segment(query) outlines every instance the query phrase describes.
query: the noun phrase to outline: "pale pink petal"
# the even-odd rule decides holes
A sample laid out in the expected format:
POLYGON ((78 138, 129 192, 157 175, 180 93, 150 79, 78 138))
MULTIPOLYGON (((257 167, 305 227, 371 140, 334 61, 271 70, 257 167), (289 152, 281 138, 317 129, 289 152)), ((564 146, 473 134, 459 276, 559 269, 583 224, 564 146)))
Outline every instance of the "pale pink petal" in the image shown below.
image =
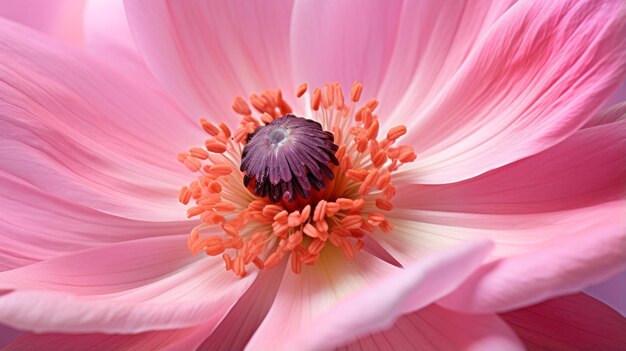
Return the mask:
POLYGON ((148 237, 188 233, 193 225, 190 221, 176 222, 151 222, 129 219, 100 212, 91 208, 60 198, 55 197, 18 178, 6 174, 0 171, 0 231, 2 238, 2 245, 0 249, 0 271, 14 268, 88 248, 122 241, 148 237))
POLYGON ((73 44, 82 45, 83 34, 82 21, 82 14, 84 7, 84 1, 80 0, 0 0, 0 16, 25 25, 73 44))
POLYGON ((246 96, 262 90, 282 88, 285 95, 293 95, 294 86, 291 81, 291 68, 288 48, 291 11, 292 4, 289 0, 260 3, 243 0, 220 2, 205 1, 201 2, 160 0, 156 1, 126 0, 125 5, 132 34, 148 66, 165 89, 194 117, 208 117, 212 119, 227 119, 234 115, 230 106, 236 95, 246 96))
POLYGON ((176 159, 177 152, 184 151, 191 140, 203 140, 201 129, 160 94, 143 82, 134 80, 132 76, 122 75, 80 53, 47 41, 36 33, 23 27, 2 21, 0 25, 0 79, 1 169, 49 193, 105 212, 138 219, 162 221, 181 218, 180 206, 176 200, 179 186, 188 180, 189 173, 176 159))
POLYGON ((470 350, 524 350, 522 343, 510 327, 495 315, 475 315, 452 312, 436 305, 431 305, 416 312, 403 316, 395 322, 391 328, 373 331, 368 335, 350 343, 338 350, 361 350, 365 351, 384 350, 410 350, 417 349, 426 351, 431 350, 443 351, 470 350))
POLYGON ((142 58, 137 49, 129 27, 124 6, 123 0, 87 0, 83 17, 85 32, 85 45, 87 49, 95 53, 97 57, 101 57, 115 67, 131 74, 145 73, 147 79, 153 79, 144 63, 142 58))
POLYGON ((41 332, 76 332, 136 333, 153 330, 184 328, 209 322, 215 328, 255 278, 255 273, 241 279, 224 270, 223 262, 219 259, 190 255, 186 245, 186 235, 135 240, 87 250, 0 273, 0 289, 10 291, 0 296, 0 322, 17 328, 41 332))
POLYGON ((396 36, 402 3, 398 1, 390 2, 376 0, 364 2, 354 1, 297 1, 294 7, 291 31, 292 56, 296 81, 308 83, 312 86, 319 86, 329 82, 338 82, 348 89, 356 79, 364 84, 364 96, 373 96, 381 84, 390 61, 396 40, 396 36))
MULTIPOLYGON (((622 198, 626 193, 626 121, 619 121, 578 131, 565 141, 541 153, 462 182, 438 185, 407 185, 403 180, 398 183, 398 195, 394 198, 395 207, 421 210, 468 213, 505 214, 540 213, 583 207, 622 198)), ((617 113, 599 114, 593 119, 608 122, 608 119, 617 119, 623 106, 618 108, 617 113)))
POLYGON ((583 128, 588 128, 600 125, 612 123, 621 121, 626 119, 626 98, 624 101, 615 105, 608 107, 597 113, 588 121, 583 128))
MULTIPOLYGON (((381 100, 381 106, 377 111, 387 126, 410 122, 420 110, 424 108, 448 82, 466 58, 471 49, 493 24, 511 5, 514 1, 490 0, 471 1, 463 0, 446 0, 442 1, 406 1, 402 3, 402 8, 398 21, 398 28, 389 63, 385 69, 384 80, 376 96, 381 100)), ((372 82, 366 82, 366 88, 372 82)))
POLYGON ((221 321, 219 325, 202 343, 199 349, 203 351, 218 350, 223 350, 226 344, 229 350, 243 350, 266 316, 272 305, 275 298, 285 271, 286 260, 279 265, 269 270, 260 271, 254 282, 231 309, 226 317, 221 321))
POLYGON ((626 319, 604 304, 584 294, 580 293, 573 295, 562 297, 501 315, 504 320, 511 326, 524 342, 526 347, 530 350, 622 350, 626 349, 626 319))
POLYGON ((585 123, 623 81, 626 56, 626 9, 626 4, 619 0, 602 2, 573 0, 554 2, 530 0, 518 2, 499 18, 486 35, 476 44, 466 60, 448 84, 426 108, 420 111, 409 111, 415 114, 408 137, 419 156, 408 172, 415 183, 447 183, 469 178, 519 159, 535 154, 561 141, 585 123))
POLYGON ((573 293, 593 284, 597 283, 626 268, 626 222, 623 215, 626 202, 618 203, 623 217, 614 217, 586 228, 584 223, 580 223, 581 228, 569 231, 567 235, 531 252, 504 258, 487 264, 474 273, 461 287, 441 301, 443 305, 456 310, 478 313, 493 312, 503 312, 534 304, 553 297, 573 293))
POLYGON ((626 316, 626 270, 598 284, 585 289, 584 292, 608 305, 620 313, 621 315, 626 316))
MULTIPOLYGON (((493 243, 486 241, 468 243, 447 251, 430 256, 403 269, 396 270, 356 293, 348 296, 325 312, 316 307, 314 298, 303 296, 285 296, 280 290, 273 310, 269 314, 265 329, 261 328, 253 341, 253 346, 261 348, 272 340, 282 340, 281 331, 270 330, 270 325, 290 325, 295 317, 282 316, 277 312, 287 308, 288 304, 298 305, 296 309, 312 309, 320 316, 302 325, 294 336, 287 330, 288 340, 285 349, 315 350, 330 349, 371 333, 387 329, 403 315, 425 307, 454 289, 476 269, 480 266, 493 247, 493 243), (265 345, 258 340, 267 340, 265 345)), ((301 286, 301 282, 291 282, 291 290, 296 286, 301 286)))
POLYGON ((246 348, 252 350, 274 348, 274 346, 285 347, 285 343, 288 338, 292 337, 302 329, 308 327, 309 323, 320 316, 342 298, 347 296, 370 283, 393 272, 396 268, 364 252, 357 253, 353 260, 347 260, 337 248, 329 247, 322 252, 322 258, 315 266, 303 266, 301 274, 295 275, 288 268, 282 281, 276 298, 268 314, 246 348))
POLYGON ((436 248, 456 243, 468 237, 487 237, 495 241, 497 246, 494 252, 499 257, 528 251, 540 246, 544 246, 552 240, 556 243, 574 233, 583 233, 581 229, 608 223, 620 226, 618 219, 623 217, 620 205, 609 203, 624 198, 626 191, 626 122, 618 122, 582 130, 558 145, 539 154, 462 182, 442 185, 406 185, 399 181, 397 195, 394 199, 395 210, 390 214, 395 226, 393 235, 374 234, 377 240, 402 263, 409 262, 436 248))

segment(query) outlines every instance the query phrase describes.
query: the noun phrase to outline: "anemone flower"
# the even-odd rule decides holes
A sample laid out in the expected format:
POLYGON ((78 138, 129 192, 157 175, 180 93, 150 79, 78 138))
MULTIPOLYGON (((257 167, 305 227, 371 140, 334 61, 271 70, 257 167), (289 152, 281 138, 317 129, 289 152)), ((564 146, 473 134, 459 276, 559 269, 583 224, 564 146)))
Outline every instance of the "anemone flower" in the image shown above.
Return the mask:
POLYGON ((399 350, 626 348, 625 319, 615 311, 578 291, 626 268, 625 180, 626 176, 626 104, 602 109, 604 103, 625 79, 626 66, 626 5, 622 0, 334 2, 312 1, 126 1, 118 23, 128 23, 133 42, 101 22, 104 11, 86 11, 87 49, 77 50, 8 21, 0 22, 1 223, 0 323, 29 332, 8 345, 7 350, 166 349, 316 350, 333 348, 399 350))

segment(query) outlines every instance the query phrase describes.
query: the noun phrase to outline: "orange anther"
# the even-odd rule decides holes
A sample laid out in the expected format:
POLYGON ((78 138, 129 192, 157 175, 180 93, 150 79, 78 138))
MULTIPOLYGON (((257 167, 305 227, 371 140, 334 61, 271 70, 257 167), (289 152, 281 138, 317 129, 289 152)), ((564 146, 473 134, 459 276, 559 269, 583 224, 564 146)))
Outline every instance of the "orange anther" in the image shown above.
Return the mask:
POLYGON ((316 111, 319 110, 320 105, 321 101, 321 92, 318 88, 314 89, 313 96, 311 102, 311 106, 312 110, 316 111))
POLYGON ((232 173, 232 169, 229 165, 223 164, 214 164, 209 167, 209 169, 208 173, 214 174, 215 175, 224 176, 228 175, 232 173))
POLYGON ((199 171, 202 165, 200 161, 197 159, 193 157, 188 157, 184 160, 184 164, 190 171, 195 172, 199 171))
POLYGON ((205 119, 201 119, 200 122, 202 127, 209 135, 213 136, 217 136, 219 133, 219 129, 205 119))
POLYGON ((304 226, 303 230, 304 234, 305 234, 313 238, 318 238, 319 236, 319 232, 314 226, 309 223, 308 223, 304 226))
POLYGON ((243 115, 251 115, 251 111, 247 103, 241 96, 237 96, 234 101, 232 107, 234 111, 238 114, 243 115))
POLYGON ((186 205, 189 203, 191 196, 191 192, 190 192, 188 187, 187 186, 183 186, 180 190, 178 195, 178 199, 182 204, 186 205))
POLYGON ((208 158, 209 155, 207 151, 203 149, 199 148, 191 148, 189 151, 190 155, 193 157, 204 160, 208 158))
POLYGON ((363 88, 361 84, 356 81, 355 81, 351 89, 350 96, 350 100, 354 102, 358 102, 360 99, 362 91, 363 88))
POLYGON ((364 181, 368 174, 368 171, 366 170, 361 169, 357 170, 351 169, 346 172, 346 177, 352 180, 357 181, 364 181))
POLYGON ((387 139, 391 140, 395 140, 404 135, 407 131, 406 127, 404 125, 400 125, 390 129, 387 134, 387 139))
POLYGON ((304 83, 300 85, 297 90, 297 94, 296 94, 299 99, 305 92, 306 92, 308 87, 306 83, 304 83))
POLYGON ((380 198, 377 198, 375 204, 376 202, 376 207, 382 210, 386 211, 390 211, 393 209, 393 205, 388 201, 384 199, 380 198))
POLYGON ((228 138, 232 137, 231 136, 231 132, 227 125, 225 123, 221 122, 219 125, 219 127, 222 131, 223 132, 225 137, 228 138))
MULTIPOLYGON (((206 142, 205 145, 207 149, 209 152, 218 153, 224 153, 227 149, 226 145, 223 144, 218 142, 206 142)), ((207 156, 208 158, 208 153, 207 156)))

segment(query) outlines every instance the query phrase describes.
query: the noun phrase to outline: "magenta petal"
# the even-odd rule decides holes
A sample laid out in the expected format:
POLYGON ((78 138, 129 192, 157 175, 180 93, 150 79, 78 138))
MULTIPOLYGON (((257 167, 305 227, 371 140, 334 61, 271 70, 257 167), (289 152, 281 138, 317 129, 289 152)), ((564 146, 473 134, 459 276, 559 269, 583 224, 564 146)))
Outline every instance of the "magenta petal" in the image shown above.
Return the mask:
POLYGON ((415 114, 407 136, 412 142, 419 156, 411 168, 411 177, 415 183, 448 183, 469 178, 542 151, 560 142, 578 129, 611 95, 623 82, 626 67, 623 63, 626 59, 626 28, 624 14, 626 5, 622 0, 606 1, 599 4, 593 0, 582 1, 578 0, 558 1, 531 0, 517 2, 492 26, 488 34, 477 44, 449 83, 425 109, 415 114))
POLYGON ((0 290, 10 291, 0 296, 0 322, 17 328, 39 332, 56 332, 75 333, 79 332, 134 333, 160 329, 178 329, 206 323, 216 326, 245 291, 255 278, 255 273, 240 279, 225 271, 221 260, 190 256, 186 244, 186 235, 135 240, 91 249, 37 263, 24 267, 0 273, 0 290))
POLYGON ((561 297, 522 309, 500 315, 516 332, 529 350, 626 350, 626 318, 602 303, 584 294, 580 293, 573 295, 561 297))
POLYGON ((403 316, 395 322, 391 328, 373 331, 368 335, 360 338, 337 350, 359 350, 368 351, 381 350, 410 350, 417 349, 426 351, 487 350, 524 350, 522 343, 511 328, 501 319, 495 315, 476 315, 453 312, 436 305, 430 305, 416 312, 403 316))
POLYGON ((193 350, 197 348, 206 334, 210 332, 211 328, 204 325, 195 327, 162 331, 153 331, 136 334, 123 335, 117 334, 42 334, 30 333, 19 337, 1 350, 6 351, 27 351, 31 350, 50 351, 119 350, 131 351, 154 350, 167 350, 171 351, 182 350, 193 350))

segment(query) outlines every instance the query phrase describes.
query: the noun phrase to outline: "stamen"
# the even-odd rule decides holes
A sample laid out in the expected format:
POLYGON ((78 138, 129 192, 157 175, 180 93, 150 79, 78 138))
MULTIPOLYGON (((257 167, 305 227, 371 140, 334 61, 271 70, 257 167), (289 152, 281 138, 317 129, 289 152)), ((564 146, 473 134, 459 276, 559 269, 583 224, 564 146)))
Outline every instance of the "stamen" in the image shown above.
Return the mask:
MULTIPOLYGON (((378 229, 385 233, 392 233, 393 226, 384 214, 393 209, 392 199, 395 195, 393 173, 404 164, 417 159, 413 149, 407 145, 393 146, 407 131, 406 126, 393 127, 379 140, 380 121, 375 113, 379 100, 371 99, 361 106, 355 106, 361 97, 363 86, 356 81, 351 88, 348 101, 344 100, 343 90, 338 83, 327 84, 321 89, 315 88, 311 95, 312 120, 291 115, 291 107, 284 99, 280 90, 268 90, 250 96, 249 102, 259 115, 254 117, 248 103, 240 96, 233 101, 233 110, 242 117, 240 126, 232 132, 223 122, 215 125, 201 118, 200 125, 209 136, 202 147, 194 147, 176 157, 199 178, 179 190, 178 201, 185 205, 192 203, 187 212, 189 218, 198 218, 199 224, 190 232, 188 246, 193 254, 203 252, 210 256, 222 256, 226 269, 243 278, 251 269, 269 269, 288 259, 291 270, 298 275, 305 265, 315 265, 320 259, 320 254, 327 245, 336 246, 348 260, 364 248, 363 236, 378 229), (221 226, 224 234, 216 235, 212 226, 221 226)), ((303 97, 309 86, 303 84, 297 88, 296 96, 303 97)))

